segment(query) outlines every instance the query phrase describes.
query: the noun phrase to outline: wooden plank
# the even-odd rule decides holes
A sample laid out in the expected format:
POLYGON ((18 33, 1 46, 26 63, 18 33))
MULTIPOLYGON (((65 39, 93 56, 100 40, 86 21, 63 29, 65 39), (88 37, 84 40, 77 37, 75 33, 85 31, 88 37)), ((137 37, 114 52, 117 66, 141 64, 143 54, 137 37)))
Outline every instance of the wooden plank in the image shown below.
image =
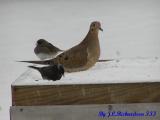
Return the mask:
POLYGON ((145 103, 152 102, 150 103, 156 102, 160 102, 160 83, 129 83, 125 84, 94 84, 88 85, 90 84, 82 85, 57 85, 27 86, 12 86, 12 105, 15 106, 26 106, 51 105, 69 105, 90 104, 104 104, 125 103, 145 103))
POLYGON ((159 120, 160 116, 160 103, 148 103, 146 104, 113 104, 93 105, 66 105, 46 106, 17 106, 11 107, 10 111, 11 115, 11 120, 159 120), (110 112, 110 117, 109 115, 110 112), (131 115, 132 113, 132 117, 131 115))

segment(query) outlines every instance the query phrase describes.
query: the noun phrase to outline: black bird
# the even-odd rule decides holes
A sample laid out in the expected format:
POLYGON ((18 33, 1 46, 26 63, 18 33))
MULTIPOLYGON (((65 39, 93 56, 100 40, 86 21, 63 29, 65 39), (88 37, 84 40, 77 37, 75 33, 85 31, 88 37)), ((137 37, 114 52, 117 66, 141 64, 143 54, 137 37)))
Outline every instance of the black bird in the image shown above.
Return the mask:
POLYGON ((48 66, 45 67, 41 67, 29 66, 28 67, 38 70, 40 72, 43 79, 52 80, 54 81, 62 79, 61 78, 63 74, 64 76, 64 69, 62 65, 58 64, 54 65, 48 66))

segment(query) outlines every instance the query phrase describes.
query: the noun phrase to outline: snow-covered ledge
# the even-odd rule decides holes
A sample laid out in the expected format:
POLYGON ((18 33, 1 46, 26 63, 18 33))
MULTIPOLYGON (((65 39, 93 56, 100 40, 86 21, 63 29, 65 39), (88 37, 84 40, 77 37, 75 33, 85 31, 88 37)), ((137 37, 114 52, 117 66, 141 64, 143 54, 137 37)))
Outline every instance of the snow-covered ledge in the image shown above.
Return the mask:
POLYGON ((36 71, 30 69, 20 76, 12 85, 12 106, 28 106, 51 105, 68 105, 91 104, 113 104, 118 103, 116 104, 125 103, 151 103, 160 102, 160 58, 137 58, 135 59, 121 59, 108 62, 98 63, 92 68, 86 71, 73 73, 66 73, 62 79, 58 81, 54 81, 42 80, 40 74, 36 71))
POLYGON ((64 85, 83 84, 103 84, 122 83, 134 83, 153 82, 160 82, 160 58, 154 57, 156 58, 139 58, 121 59, 113 60, 113 61, 97 63, 95 66, 90 69, 86 71, 71 73, 66 73, 64 77, 60 80, 56 81, 53 81, 43 80, 40 75, 39 72, 31 69, 28 70, 19 77, 12 85, 15 86, 35 85, 64 85))

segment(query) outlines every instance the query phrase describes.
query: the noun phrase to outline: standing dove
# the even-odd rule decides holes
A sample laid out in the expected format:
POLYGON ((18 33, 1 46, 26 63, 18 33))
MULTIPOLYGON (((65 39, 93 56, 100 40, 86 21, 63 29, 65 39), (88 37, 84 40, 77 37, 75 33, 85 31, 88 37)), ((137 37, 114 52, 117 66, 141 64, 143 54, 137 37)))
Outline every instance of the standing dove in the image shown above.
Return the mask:
POLYGON ((100 46, 98 36, 99 30, 103 31, 103 28, 102 30, 101 26, 100 22, 96 21, 93 21, 90 26, 89 31, 83 41, 82 41, 77 45, 67 50, 60 54, 55 58, 49 60, 41 61, 22 61, 20 62, 25 62, 39 64, 49 65, 56 64, 62 64, 64 68, 65 72, 72 72, 83 71, 88 69, 95 65, 95 64, 98 60, 100 56, 100 46))
POLYGON ((43 39, 39 39, 37 42, 36 46, 34 50, 34 52, 37 56, 38 57, 42 60, 54 58, 58 53, 62 52, 62 50, 53 45, 47 41, 43 39))

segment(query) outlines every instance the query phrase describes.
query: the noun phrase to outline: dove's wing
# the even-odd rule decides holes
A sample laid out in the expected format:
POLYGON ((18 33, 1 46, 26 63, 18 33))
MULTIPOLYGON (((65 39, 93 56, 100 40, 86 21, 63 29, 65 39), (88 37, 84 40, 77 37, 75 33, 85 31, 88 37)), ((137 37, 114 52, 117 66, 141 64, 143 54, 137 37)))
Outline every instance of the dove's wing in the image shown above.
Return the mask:
POLYGON ((74 68, 80 68, 86 65, 87 63, 88 54, 86 49, 85 46, 76 46, 62 53, 55 58, 58 63, 63 64, 64 67, 67 68, 71 69, 74 68))

